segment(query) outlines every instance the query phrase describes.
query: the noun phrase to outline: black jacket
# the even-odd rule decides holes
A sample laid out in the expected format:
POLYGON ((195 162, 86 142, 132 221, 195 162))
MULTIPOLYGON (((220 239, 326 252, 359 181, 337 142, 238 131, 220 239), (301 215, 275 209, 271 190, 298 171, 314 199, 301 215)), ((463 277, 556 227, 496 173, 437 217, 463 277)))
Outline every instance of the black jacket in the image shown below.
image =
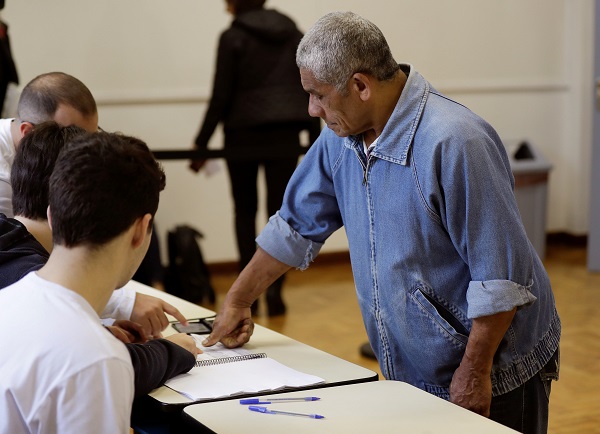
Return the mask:
POLYGON ((12 55, 10 41, 8 33, 8 25, 2 21, 0 21, 0 82, 4 85, 10 82, 17 84, 19 83, 18 75, 14 60, 12 55))
MULTIPOLYGON (((176 375, 189 371, 195 363, 195 358, 190 352, 176 344, 164 339, 156 339, 143 344, 126 344, 132 360, 135 378, 135 396, 141 396, 164 384, 164 382, 176 375)), ((27 230, 23 224, 0 213, 0 289, 5 287, 19 280, 30 272, 40 269, 48 260, 49 254, 44 248, 27 230)))
POLYGON ((30 272, 40 269, 48 260, 49 254, 39 242, 27 230, 19 221, 11 218, 7 218, 4 214, 0 213, 0 289, 5 287, 19 280, 30 272))
POLYGON ((246 12, 237 16, 229 29, 223 32, 220 37, 212 97, 201 129, 195 141, 198 148, 206 148, 209 140, 219 122, 223 122, 225 135, 232 130, 273 125, 287 124, 298 130, 306 129, 310 131, 311 144, 319 134, 320 126, 319 119, 311 118, 308 114, 308 95, 302 88, 299 70, 295 61, 295 53, 302 34, 290 18, 274 10, 259 9, 246 12))

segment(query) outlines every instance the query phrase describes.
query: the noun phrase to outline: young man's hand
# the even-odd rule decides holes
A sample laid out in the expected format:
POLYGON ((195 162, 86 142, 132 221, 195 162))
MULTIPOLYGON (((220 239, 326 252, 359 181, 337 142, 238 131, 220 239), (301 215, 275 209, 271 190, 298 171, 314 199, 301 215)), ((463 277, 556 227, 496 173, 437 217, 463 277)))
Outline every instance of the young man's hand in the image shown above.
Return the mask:
POLYGON ((141 325, 149 338, 158 338, 163 337, 161 333, 169 324, 169 320, 165 314, 166 313, 171 315, 184 325, 188 325, 186 318, 180 313, 178 309, 166 302, 158 298, 146 294, 136 293, 136 298, 130 320, 141 325))
POLYGON ((116 320, 112 326, 107 326, 107 329, 118 339, 124 343, 143 343, 147 341, 148 337, 146 333, 141 325, 132 321, 126 320, 116 320))
POLYGON ((182 347, 192 353, 195 357, 202 352, 196 345, 195 340, 190 336, 184 333, 176 333, 178 334, 171 335, 165 338, 165 339, 170 341, 182 347))

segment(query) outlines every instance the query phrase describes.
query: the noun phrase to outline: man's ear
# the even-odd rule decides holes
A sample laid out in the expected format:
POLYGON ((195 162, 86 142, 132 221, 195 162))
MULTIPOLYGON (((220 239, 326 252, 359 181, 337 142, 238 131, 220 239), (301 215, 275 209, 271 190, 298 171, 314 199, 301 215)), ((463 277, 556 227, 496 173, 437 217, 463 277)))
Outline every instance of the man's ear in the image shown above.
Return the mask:
POLYGON ((34 125, 29 122, 21 122, 19 126, 20 138, 21 139, 27 134, 32 131, 32 130, 34 127, 34 125))
POLYGON ((146 214, 141 218, 137 219, 134 224, 134 229, 132 241, 132 247, 136 248, 143 244, 144 241, 147 236, 150 236, 150 231, 149 231, 152 219, 151 214, 146 214))
POLYGON ((371 77, 365 74, 361 73, 355 73, 351 79, 351 89, 356 92, 359 97, 362 101, 367 101, 371 97, 372 85, 371 77))
POLYGON ((48 206, 47 209, 47 222, 49 226, 51 231, 52 231, 52 220, 50 206, 48 206))

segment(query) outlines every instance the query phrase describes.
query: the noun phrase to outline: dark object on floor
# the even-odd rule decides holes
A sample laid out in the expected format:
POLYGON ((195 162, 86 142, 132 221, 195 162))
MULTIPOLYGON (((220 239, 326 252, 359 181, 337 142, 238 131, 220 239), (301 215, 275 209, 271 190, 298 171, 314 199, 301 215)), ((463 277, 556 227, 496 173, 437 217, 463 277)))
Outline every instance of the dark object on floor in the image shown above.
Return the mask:
POLYGON ((169 263, 165 278, 165 285, 167 292, 194 303, 215 302, 215 292, 210 282, 209 272, 202 255, 198 241, 203 236, 198 230, 186 225, 180 225, 168 233, 168 249, 169 263))
MULTIPOLYGON (((267 312, 268 316, 271 317, 286 314, 286 307, 281 295, 281 292, 284 278, 282 276, 271 285, 269 287, 266 292, 267 312)), ((259 302, 258 298, 251 306, 252 315, 256 315, 258 312, 259 302)))
POLYGON ((365 357, 377 360, 375 355, 369 342, 365 342, 367 343, 362 344, 360 348, 360 354, 365 357))
POLYGON ((286 307, 282 299, 281 292, 282 287, 282 283, 279 279, 275 282, 268 288, 266 296, 268 312, 268 316, 273 316, 282 315, 286 313, 286 307))
POLYGON ((164 268, 161 262, 159 241, 156 229, 153 225, 150 244, 147 253, 139 266, 132 279, 149 286, 156 288, 164 288, 164 268))

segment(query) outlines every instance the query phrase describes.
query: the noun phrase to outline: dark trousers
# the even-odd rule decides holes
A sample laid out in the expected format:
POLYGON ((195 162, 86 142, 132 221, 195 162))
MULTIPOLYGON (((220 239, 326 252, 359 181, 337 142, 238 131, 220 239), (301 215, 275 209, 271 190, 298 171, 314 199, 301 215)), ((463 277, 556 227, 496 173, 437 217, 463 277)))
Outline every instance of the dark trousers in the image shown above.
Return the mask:
POLYGON ((8 83, 9 82, 0 82, 0 116, 2 113, 7 91, 8 83))
POLYGON ((298 158, 289 158, 246 160, 231 160, 227 161, 235 212, 235 228, 237 244, 240 260, 240 270, 246 266, 254 254, 256 249, 255 241, 256 235, 256 218, 258 202, 257 176, 260 165, 264 168, 267 190, 267 211, 269 216, 275 214, 281 206, 286 186, 296 167, 298 158))
POLYGON ((551 389, 551 380, 558 380, 559 362, 559 349, 541 371, 520 387, 508 393, 492 398, 490 419, 524 434, 546 434, 548 429, 548 408, 551 389))
MULTIPOLYGON (((227 160, 228 169, 234 206, 236 239, 239 255, 239 266, 241 270, 249 263, 256 250, 256 218, 258 203, 257 179, 259 167, 263 167, 266 182, 267 198, 267 212, 269 217, 276 213, 281 207, 286 187, 296 167, 298 160, 297 150, 300 145, 299 132, 304 128, 294 122, 231 130, 225 130, 225 149, 234 152, 239 149, 239 156, 251 155, 244 158, 232 158, 227 160), (274 155, 285 149, 290 151, 289 156, 274 155)), ((270 316, 285 313, 285 307, 281 298, 281 290, 284 279, 283 275, 267 289, 267 304, 270 316)), ((253 313, 257 308, 257 303, 253 303, 253 313)))

